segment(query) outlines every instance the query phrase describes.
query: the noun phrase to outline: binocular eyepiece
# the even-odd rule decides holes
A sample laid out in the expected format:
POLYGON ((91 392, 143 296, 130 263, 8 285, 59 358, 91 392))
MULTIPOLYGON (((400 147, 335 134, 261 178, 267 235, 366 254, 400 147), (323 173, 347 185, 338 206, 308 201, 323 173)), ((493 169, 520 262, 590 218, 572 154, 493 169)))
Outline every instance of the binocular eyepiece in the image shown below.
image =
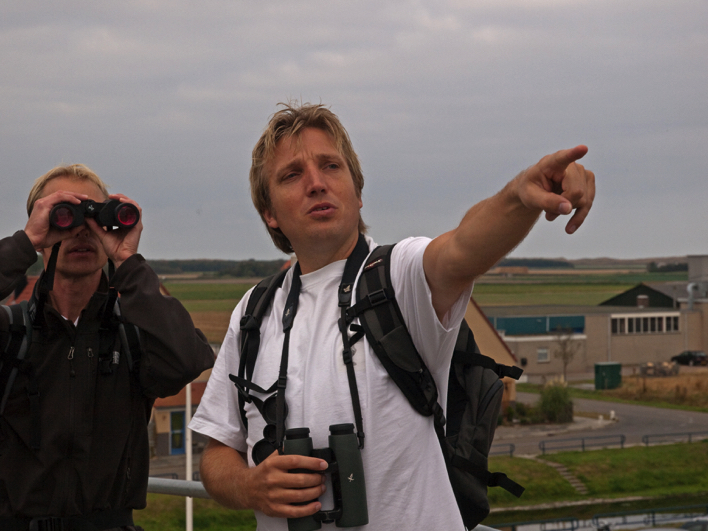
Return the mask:
POLYGON ((98 225, 110 229, 114 227, 123 228, 131 228, 137 224, 140 218, 139 208, 130 203, 123 203, 115 199, 101 203, 90 200, 83 201, 79 204, 64 202, 56 204, 50 212, 49 221, 51 226, 60 230, 67 230, 84 224, 86 218, 93 218, 98 225))
MULTIPOLYGON (((329 448, 313 449, 313 443, 308 428, 295 428, 286 430, 283 448, 285 454, 312 456, 326 460, 329 465, 327 471, 332 473, 334 508, 330 510, 322 510, 310 516, 288 520, 288 531, 312 531, 321 529, 321 524, 334 522, 337 527, 355 527, 368 524, 368 513, 363 465, 357 437, 354 432, 354 424, 346 424, 330 425, 329 448)), ((313 472, 305 469, 300 470, 295 469, 292 473, 313 472)))

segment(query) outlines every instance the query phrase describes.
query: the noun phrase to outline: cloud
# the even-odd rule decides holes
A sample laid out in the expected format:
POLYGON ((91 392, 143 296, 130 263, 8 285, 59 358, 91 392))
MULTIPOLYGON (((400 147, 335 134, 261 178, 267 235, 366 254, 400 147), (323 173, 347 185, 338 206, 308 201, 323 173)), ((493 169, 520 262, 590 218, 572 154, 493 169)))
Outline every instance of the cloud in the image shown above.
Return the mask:
POLYGON ((73 1, 36 4, 8 0, 0 26, 0 155, 3 161, 1 235, 22 226, 22 206, 32 180, 56 164, 81 161, 94 168, 114 189, 134 196, 146 210, 147 225, 141 248, 148 257, 267 258, 277 256, 251 206, 246 180, 251 149, 278 102, 293 99, 330 104, 349 130, 367 175, 364 214, 377 240, 387 243, 415 233, 433 236, 453 227, 473 203, 497 191, 509 178, 547 153, 582 142, 591 147, 586 162, 598 175, 598 198, 585 228, 569 239, 559 223, 538 228, 516 252, 536 256, 641 256, 708 252, 700 237, 706 191, 704 153, 708 137, 706 3, 695 0, 631 0, 626 2, 553 0, 343 2, 316 0, 262 2, 207 0, 203 2, 159 1, 104 3, 73 1))

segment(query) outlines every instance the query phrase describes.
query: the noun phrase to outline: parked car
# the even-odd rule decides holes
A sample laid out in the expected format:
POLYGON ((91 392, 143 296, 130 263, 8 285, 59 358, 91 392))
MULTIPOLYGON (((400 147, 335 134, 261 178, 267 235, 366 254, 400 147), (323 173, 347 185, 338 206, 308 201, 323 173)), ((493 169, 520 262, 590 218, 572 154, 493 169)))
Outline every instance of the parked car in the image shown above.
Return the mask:
POLYGON ((682 365, 688 365, 692 366, 697 365, 708 365, 708 357, 705 352, 701 351, 691 350, 686 350, 675 356, 671 358, 671 360, 682 365))

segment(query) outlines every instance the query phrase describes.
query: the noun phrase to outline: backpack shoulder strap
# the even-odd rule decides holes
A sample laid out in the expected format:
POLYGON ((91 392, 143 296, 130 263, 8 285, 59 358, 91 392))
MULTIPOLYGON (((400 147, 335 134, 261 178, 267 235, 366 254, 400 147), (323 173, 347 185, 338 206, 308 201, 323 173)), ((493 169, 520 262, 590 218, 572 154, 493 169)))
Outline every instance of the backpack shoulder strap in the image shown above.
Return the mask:
MULTIPOLYGON (((288 269, 261 280, 252 291, 247 302, 245 311, 240 323, 240 354, 238 380, 251 380, 260 345, 260 328, 262 317, 270 305, 276 290, 281 287, 288 269)), ((247 430, 247 422, 245 410, 245 403, 250 400, 247 390, 237 385, 239 392, 239 407, 243 425, 247 430)), ((236 383, 231 374, 230 379, 236 383)))
POLYGON ((392 379, 402 391, 415 410, 426 416, 434 416, 436 431, 439 437, 444 437, 445 418, 442 409, 438 403, 438 391, 433 377, 416 348, 405 323, 396 299, 390 276, 390 261, 393 245, 380 246, 373 251, 365 263, 357 287, 357 302, 348 310, 348 318, 358 317, 371 347, 392 379))
MULTIPOLYGON (((116 298, 113 307, 112 315, 114 320, 118 322, 118 336, 115 347, 121 346, 131 372, 136 372, 139 368, 140 361, 142 356, 142 351, 139 328, 126 320, 121 314, 120 305, 120 298, 116 298)), ((113 365, 118 365, 119 353, 114 347, 114 352, 109 362, 113 365)))
POLYGON ((0 416, 3 412, 11 389, 18 371, 25 357, 31 341, 32 326, 27 307, 27 301, 7 306, 2 306, 2 311, 7 312, 10 336, 0 356, 0 416))
POLYGON ((459 363, 465 365, 478 365, 494 371, 500 378, 509 377, 518 380, 524 371, 520 368, 515 366, 509 366, 498 363, 493 359, 480 353, 479 349, 474 339, 474 335, 466 322, 463 318, 452 358, 452 363, 459 363))

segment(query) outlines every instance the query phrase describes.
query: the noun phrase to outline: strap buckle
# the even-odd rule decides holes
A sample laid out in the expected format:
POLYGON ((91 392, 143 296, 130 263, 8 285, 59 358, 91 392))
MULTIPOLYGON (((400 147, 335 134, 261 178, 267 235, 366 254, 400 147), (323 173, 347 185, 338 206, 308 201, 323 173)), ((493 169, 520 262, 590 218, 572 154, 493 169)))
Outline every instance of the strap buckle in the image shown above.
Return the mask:
POLYGON ((384 288, 378 290, 368 294, 367 297, 372 308, 388 301, 388 297, 384 288))

